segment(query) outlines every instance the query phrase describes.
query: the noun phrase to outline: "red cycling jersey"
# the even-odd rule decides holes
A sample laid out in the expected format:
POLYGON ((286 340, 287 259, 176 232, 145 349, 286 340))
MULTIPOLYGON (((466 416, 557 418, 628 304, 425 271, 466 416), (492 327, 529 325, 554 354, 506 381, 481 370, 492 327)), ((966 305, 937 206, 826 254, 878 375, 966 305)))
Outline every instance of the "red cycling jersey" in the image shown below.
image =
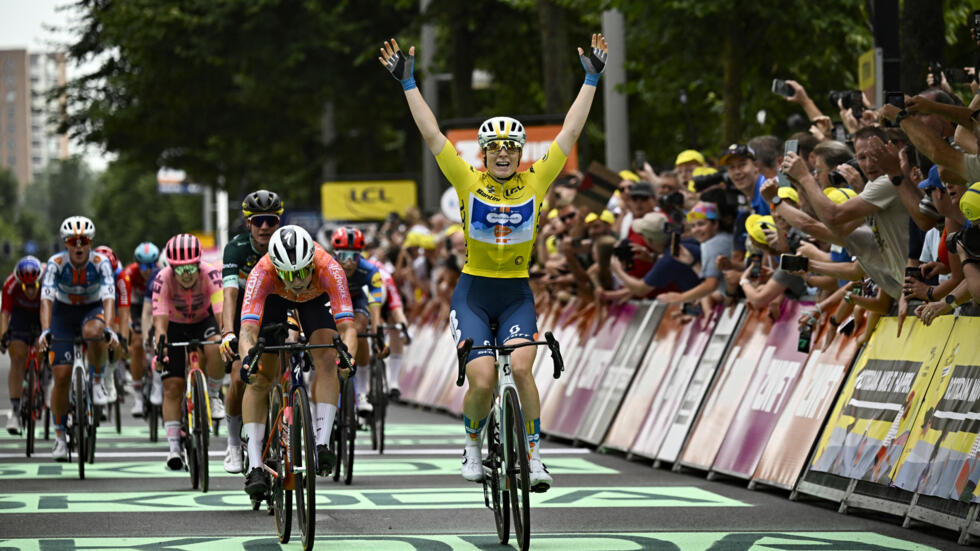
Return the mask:
POLYGON ((22 310, 38 312, 40 305, 40 291, 34 299, 28 298, 14 275, 12 273, 6 280, 3 286, 2 295, 2 305, 0 308, 3 312, 12 313, 15 308, 22 310))
POLYGON ((346 275, 339 263, 317 243, 312 264, 314 268, 312 279, 308 287, 297 294, 287 291, 284 284, 278 276, 268 254, 262 257, 249 274, 246 285, 241 313, 241 322, 243 326, 247 324, 257 325, 261 323, 266 298, 272 293, 292 302, 307 302, 327 293, 334 319, 338 324, 343 321, 354 321, 353 308, 346 275))
POLYGON ((116 278, 117 296, 118 307, 126 307, 136 304, 141 304, 146 293, 146 287, 147 283, 140 272, 139 264, 134 262, 124 268, 116 278))

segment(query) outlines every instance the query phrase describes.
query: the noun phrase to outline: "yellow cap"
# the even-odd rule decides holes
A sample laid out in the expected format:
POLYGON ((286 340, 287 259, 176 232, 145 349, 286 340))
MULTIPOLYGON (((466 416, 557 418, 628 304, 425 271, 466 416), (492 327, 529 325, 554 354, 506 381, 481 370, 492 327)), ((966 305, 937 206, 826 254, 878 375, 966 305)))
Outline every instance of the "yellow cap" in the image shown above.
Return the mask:
POLYGON ((586 224, 588 224, 598 219, 599 217, 596 213, 592 212, 590 212, 590 213, 586 215, 585 220, 584 220, 586 224))
POLYGON ((791 187, 779 187, 777 194, 781 199, 793 201, 794 203, 799 204, 799 198, 797 190, 791 187))
POLYGON ((640 181, 640 177, 635 173, 629 170, 621 170, 618 174, 622 179, 631 181, 636 182, 640 181))
MULTIPOLYGON (((692 172, 692 176, 696 177, 701 176, 713 174, 718 172, 715 168, 706 166, 700 166, 695 168, 692 172)), ((688 189, 691 193, 697 193, 693 179, 688 181, 687 185, 688 189)), ((696 151, 693 153, 697 153, 696 151)))
POLYGON ((453 235, 458 232, 463 231, 462 226, 458 224, 454 224, 445 229, 444 235, 448 237, 453 235))
POLYGON ((959 203, 959 207, 968 220, 972 222, 980 219, 980 182, 975 182, 969 187, 960 199, 959 203))
POLYGON ((842 188, 828 187, 823 190, 824 194, 836 204, 840 204, 857 195, 855 191, 849 188, 842 188))
POLYGON ((552 209, 548 212, 547 216, 547 220, 551 220, 557 217, 558 215, 558 209, 552 209))
POLYGON ((608 210, 604 209, 601 214, 597 214, 593 212, 588 214, 585 219, 585 223, 588 224, 597 220, 610 224, 614 224, 615 220, 615 216, 608 210))
POLYGON ((689 149, 683 151, 678 154, 675 160, 675 166, 681 165, 681 164, 693 161, 697 162, 700 165, 704 165, 705 161, 703 156, 699 151, 689 149))
POLYGON ((763 230, 767 227, 768 229, 775 230, 775 223, 773 217, 768 215, 764 216, 753 214, 748 216, 745 222, 745 227, 750 237, 756 242, 760 244, 766 245, 767 241, 763 230))
POLYGON ((436 247, 435 238, 430 234, 419 234, 419 242, 417 246, 427 250, 434 250, 436 247))
POLYGON ((549 254, 553 254, 557 253, 556 238, 554 235, 549 235, 546 240, 546 248, 549 254))

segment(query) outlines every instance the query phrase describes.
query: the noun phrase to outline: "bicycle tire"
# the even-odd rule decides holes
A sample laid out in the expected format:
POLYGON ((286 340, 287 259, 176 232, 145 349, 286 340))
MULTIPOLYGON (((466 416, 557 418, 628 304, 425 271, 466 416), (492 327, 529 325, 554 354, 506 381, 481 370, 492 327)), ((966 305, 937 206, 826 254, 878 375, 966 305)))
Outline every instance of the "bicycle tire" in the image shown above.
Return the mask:
POLYGON ((192 431, 195 451, 197 455, 199 487, 203 493, 207 493, 209 486, 209 441, 210 429, 207 423, 209 409, 206 383, 203 373, 198 370, 193 370, 192 377, 193 407, 191 411, 193 419, 192 431))
MULTIPOLYGON (((87 424, 87 432, 86 449, 87 459, 89 464, 94 464, 95 460, 95 450, 97 430, 101 416, 101 406, 92 406, 93 413, 87 424)), ((92 399, 90 395, 88 399, 92 399)))
POLYGON ((50 440, 50 427, 51 415, 50 410, 47 406, 44 409, 44 440, 50 440))
POLYGON ((352 381, 348 379, 343 388, 344 395, 341 401, 344 420, 341 429, 341 437, 344 441, 344 452, 341 458, 344 464, 344 481, 345 485, 350 485, 352 481, 355 450, 355 440, 358 421, 355 404, 356 400, 354 386, 352 381))
POLYGON ((75 437, 74 447, 76 452, 79 476, 80 480, 85 478, 85 464, 87 457, 86 438, 87 426, 87 415, 85 407, 87 396, 86 396, 84 376, 75 376, 73 383, 74 413, 73 424, 73 430, 75 437))
POLYGON ((114 418, 115 427, 117 434, 121 434, 122 425, 121 420, 121 402, 118 398, 113 404, 111 408, 111 412, 114 418))
POLYGON ((344 451, 344 440, 341 436, 342 418, 342 411, 338 411, 336 415, 332 430, 331 437, 334 449, 337 455, 332 475, 332 478, 334 482, 338 481, 340 477, 342 461, 341 459, 344 451))
POLYGON ((379 455, 384 453, 384 435, 388 397, 387 382, 385 376, 385 366, 381 360, 376 359, 372 364, 371 391, 373 412, 371 422, 372 448, 378 451, 379 455))
POLYGON ((490 468, 490 476, 485 481, 485 485, 489 486, 491 497, 491 507, 494 513, 494 517, 499 543, 503 545, 508 544, 510 532, 510 499, 508 490, 499 483, 504 480, 503 457, 503 450, 500 437, 500 426, 496 410, 492 410, 486 424, 487 430, 486 438, 488 452, 483 464, 490 468))
POLYGON ((30 458, 34 451, 35 437, 35 425, 37 414, 40 410, 38 407, 37 401, 39 392, 37 386, 36 360, 29 357, 26 367, 25 374, 25 381, 27 389, 27 395, 22 397, 21 404, 21 416, 26 432, 26 457, 30 458))
POLYGON ((160 413, 160 407, 151 403, 147 400, 145 403, 147 408, 148 408, 147 415, 149 426, 149 440, 154 443, 158 442, 158 424, 160 413))
POLYGON ((301 534, 304 551, 311 551, 314 544, 315 532, 316 449, 312 418, 308 396, 303 388, 295 388, 292 397, 292 418, 291 439, 292 467, 295 473, 295 500, 297 523, 301 534))
POLYGON ((189 417, 192 415, 193 404, 187 402, 193 399, 193 392, 189 399, 186 394, 182 397, 183 405, 181 419, 181 445, 188 473, 190 477, 192 489, 199 489, 199 456, 196 451, 195 446, 195 441, 193 436, 189 417))
POLYGON ((284 544, 289 542, 291 533, 292 491, 285 489, 285 480, 288 467, 284 439, 286 431, 286 419, 281 388, 277 384, 269 393, 269 410, 273 416, 273 420, 270 425, 275 431, 268 435, 269 443, 265 457, 265 464, 277 473, 272 478, 270 487, 272 511, 275 519, 278 540, 284 544))
POLYGON ((530 532, 530 513, 529 462, 524 422, 519 400, 515 389, 508 387, 504 393, 505 423, 503 429, 507 431, 508 436, 505 453, 506 459, 508 483, 510 493, 515 537, 520 550, 525 551, 529 548, 530 532))

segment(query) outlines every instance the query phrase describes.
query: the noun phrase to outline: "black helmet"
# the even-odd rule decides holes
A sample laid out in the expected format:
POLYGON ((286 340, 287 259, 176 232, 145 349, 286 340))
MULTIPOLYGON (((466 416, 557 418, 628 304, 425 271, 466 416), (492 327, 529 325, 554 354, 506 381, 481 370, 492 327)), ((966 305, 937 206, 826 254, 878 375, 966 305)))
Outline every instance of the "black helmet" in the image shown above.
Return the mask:
POLYGON ((283 211, 283 203, 276 193, 264 190, 257 190, 247 195, 242 202, 242 208, 244 216, 248 217, 259 213, 282 215, 283 211))

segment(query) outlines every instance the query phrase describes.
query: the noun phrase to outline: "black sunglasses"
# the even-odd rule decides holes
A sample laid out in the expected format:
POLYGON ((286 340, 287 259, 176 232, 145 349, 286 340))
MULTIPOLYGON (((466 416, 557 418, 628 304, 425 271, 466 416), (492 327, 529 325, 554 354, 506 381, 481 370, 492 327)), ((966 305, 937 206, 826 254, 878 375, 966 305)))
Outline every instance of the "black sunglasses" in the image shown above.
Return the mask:
POLYGON ((265 225, 272 227, 279 225, 280 221, 280 217, 276 215, 254 215, 249 218, 250 223, 257 227, 261 227, 265 225))
POLYGON ((567 223, 572 220, 578 215, 577 211, 573 211, 573 212, 560 216, 560 220, 566 223, 567 223))

